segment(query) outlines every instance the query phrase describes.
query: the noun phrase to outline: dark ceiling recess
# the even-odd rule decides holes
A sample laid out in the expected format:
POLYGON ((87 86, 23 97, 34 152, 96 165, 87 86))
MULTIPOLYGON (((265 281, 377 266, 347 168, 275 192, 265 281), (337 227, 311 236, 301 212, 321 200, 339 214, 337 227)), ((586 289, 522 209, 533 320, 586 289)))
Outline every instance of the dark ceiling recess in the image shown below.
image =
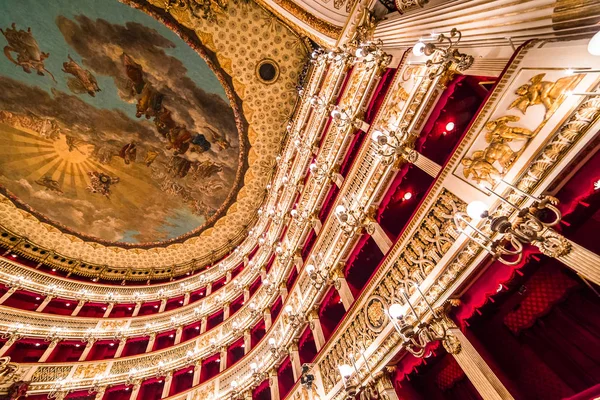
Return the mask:
POLYGON ((277 64, 272 60, 268 59, 265 59, 258 63, 257 70, 257 74, 259 79, 264 83, 272 83, 276 81, 279 75, 279 68, 277 64))

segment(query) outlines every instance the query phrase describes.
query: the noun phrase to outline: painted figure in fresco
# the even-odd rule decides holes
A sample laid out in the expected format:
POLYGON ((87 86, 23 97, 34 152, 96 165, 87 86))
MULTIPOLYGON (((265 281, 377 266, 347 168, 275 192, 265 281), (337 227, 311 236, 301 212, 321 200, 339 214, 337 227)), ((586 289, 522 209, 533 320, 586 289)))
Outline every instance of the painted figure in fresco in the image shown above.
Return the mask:
POLYGON ((150 167, 155 160, 159 154, 157 151, 151 150, 147 150, 146 156, 144 160, 144 164, 145 163, 147 167, 150 167))
POLYGON ((135 116, 139 118, 144 116, 148 119, 155 117, 159 114, 162 109, 162 103, 164 96, 150 85, 145 85, 139 98, 136 107, 137 111, 135 116))
MULTIPOLYGON (((231 147, 231 145, 227 140, 225 136, 226 135, 221 135, 209 126, 204 127, 211 132, 213 141, 222 151, 231 147)), ((210 149, 210 146, 207 148, 210 149)))
POLYGON ((169 173, 173 176, 182 178, 187 175, 191 167, 191 163, 189 160, 176 156, 171 157, 168 169, 169 173))
POLYGON ((42 52, 37 42, 33 36, 29 27, 27 31, 21 30, 17 30, 15 22, 11 27, 4 30, 0 29, 9 44, 4 47, 4 53, 7 58, 16 65, 21 67, 25 73, 30 73, 35 70, 39 76, 44 76, 46 72, 52 78, 55 83, 56 81, 52 73, 45 68, 44 61, 49 57, 49 53, 42 52), (11 53, 16 53, 17 56, 16 61, 11 53))
POLYGON ((471 158, 465 157, 461 162, 463 166, 463 173, 466 179, 472 178, 478 185, 483 181, 495 185, 496 181, 501 178, 501 174, 492 164, 485 160, 484 151, 475 151, 471 158))
POLYGON ((206 160, 201 162, 196 162, 192 165, 191 172, 192 176, 194 180, 204 180, 211 177, 216 174, 222 171, 223 167, 222 165, 209 160, 206 160))
POLYGON ((69 62, 64 62, 62 71, 75 77, 76 78, 68 78, 67 85, 72 92, 76 94, 87 93, 94 98, 96 93, 101 91, 93 74, 88 70, 83 68, 68 55, 69 62))
POLYGON ((63 190, 62 192, 59 182, 53 179, 49 176, 45 176, 35 181, 35 183, 41 186, 44 186, 46 190, 54 191, 60 194, 63 194, 63 190))
POLYGON ((125 164, 129 164, 136 161, 137 149, 135 141, 130 143, 123 146, 119 153, 119 157, 123 158, 125 164))
POLYGON ((123 52, 123 64, 125 68, 125 72, 129 80, 128 84, 130 88, 132 97, 141 94, 143 89, 145 85, 143 74, 143 70, 140 64, 136 63, 130 56, 123 52))
POLYGON ((92 193, 98 193, 110 199, 111 189, 111 185, 117 184, 119 181, 119 177, 110 176, 106 174, 96 171, 92 171, 87 173, 91 181, 86 189, 92 193))
POLYGON ((515 92, 518 96, 516 100, 511 103, 509 109, 518 108, 524 115, 530 106, 541 104, 545 105, 546 113, 546 117, 551 111, 555 103, 560 96, 572 88, 579 78, 576 76, 571 76, 560 78, 556 82, 544 81, 545 72, 531 78, 528 83, 520 86, 515 92))

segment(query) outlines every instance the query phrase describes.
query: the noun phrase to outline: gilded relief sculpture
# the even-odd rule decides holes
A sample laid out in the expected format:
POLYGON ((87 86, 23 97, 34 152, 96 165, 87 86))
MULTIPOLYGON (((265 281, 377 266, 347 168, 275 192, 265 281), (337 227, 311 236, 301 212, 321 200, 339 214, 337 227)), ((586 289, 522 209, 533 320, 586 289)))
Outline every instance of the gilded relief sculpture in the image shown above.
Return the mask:
POLYGON ((561 78, 554 82, 546 81, 543 80, 545 73, 541 73, 531 78, 528 83, 520 86, 515 92, 518 96, 516 100, 511 103, 509 109, 518 108, 524 115, 530 106, 543 104, 546 110, 546 119, 553 112, 556 107, 558 99, 567 91, 573 88, 580 78, 579 76, 570 76, 561 78))
POLYGON ((487 131, 485 135, 486 142, 490 144, 485 149, 474 151, 471 157, 466 157, 461 161, 464 168, 463 173, 466 178, 470 178, 479 184, 483 181, 495 185, 497 179, 504 175, 510 166, 526 146, 528 141, 534 136, 534 132, 527 129, 508 125, 509 122, 517 122, 521 118, 509 115, 487 122, 485 126, 487 131), (508 144, 515 141, 520 141, 524 142, 520 149, 516 151, 508 144), (501 169, 498 169, 494 164, 497 162, 501 169))

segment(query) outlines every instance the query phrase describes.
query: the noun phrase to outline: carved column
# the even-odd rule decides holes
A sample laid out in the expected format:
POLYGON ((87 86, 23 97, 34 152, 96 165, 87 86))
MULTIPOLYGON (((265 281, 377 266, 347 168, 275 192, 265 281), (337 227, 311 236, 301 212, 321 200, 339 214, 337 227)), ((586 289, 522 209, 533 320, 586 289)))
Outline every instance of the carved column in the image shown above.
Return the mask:
POLYGON ((200 332, 201 334, 206 332, 207 328, 207 317, 205 316, 201 319, 201 323, 200 332))
POLYGON ((225 283, 229 283, 231 281, 232 277, 232 273, 231 271, 227 271, 226 274, 226 278, 225 283))
POLYGON ((133 385, 130 397, 130 400, 137 400, 138 395, 141 388, 141 383, 138 382, 133 385))
POLYGON ((14 343, 20 339, 20 335, 11 335, 9 338, 0 349, 0 357, 3 357, 6 353, 12 346, 14 343))
POLYGON ((133 317, 138 316, 139 313, 141 308, 142 304, 141 302, 136 302, 136 304, 132 314, 133 317))
POLYGON ((297 250, 294 257, 294 265, 298 273, 300 273, 303 265, 303 262, 301 250, 297 250))
POLYGON ((326 341, 325 337, 319 317, 317 310, 313 310, 309 313, 308 318, 309 322, 309 326, 312 332, 316 347, 317 351, 319 351, 325 345, 326 341))
POLYGON ((224 371, 227 367, 227 347, 222 347, 220 351, 220 372, 224 371))
POLYGON ((414 165, 425 172, 429 175, 434 178, 438 176, 440 172, 442 167, 438 164, 423 155, 415 150, 410 148, 405 148, 402 157, 402 159, 414 165))
POLYGON ((244 332, 244 354, 246 355, 251 349, 251 331, 250 329, 246 329, 244 332))
POLYGON ((0 297, 0 305, 4 303, 10 296, 16 292, 17 288, 13 287, 11 287, 5 294, 0 297))
POLYGON ((112 303, 109 303, 103 315, 103 318, 108 318, 114 306, 114 303, 110 302, 112 303))
POLYGON ((224 304, 223 311, 223 319, 226 320, 229 318, 230 314, 230 303, 228 302, 224 304))
POLYGON ((159 310, 158 312, 160 313, 164 312, 166 307, 167 301, 166 299, 161 299, 161 301, 160 305, 159 310))
POLYGON ((348 311, 352 305, 354 301, 354 297, 343 273, 341 264, 337 266, 333 272, 334 287, 336 288, 344 306, 345 310, 348 311))
POLYGON ((249 299, 250 297, 250 291, 247 285, 243 289, 243 300, 245 304, 249 299))
POLYGON ((210 282, 206 287, 206 296, 210 295, 212 292, 212 282, 210 282))
POLYGON ((202 360, 198 360, 195 364, 194 366, 193 383, 193 387, 198 385, 200 383, 201 373, 202 364, 202 360))
POLYGON ((263 313, 263 317, 265 325, 265 331, 268 331, 272 324, 271 312, 270 308, 265 308, 264 312, 263 313))
POLYGON ((155 333, 151 333, 149 336, 149 340, 146 349, 146 353, 148 353, 152 351, 153 349, 156 337, 156 335, 155 333))
POLYGON ((190 294, 189 292, 185 292, 183 302, 183 306, 185 306, 189 304, 190 300, 190 294))
POLYGON ((37 308, 35 311, 38 312, 42 312, 49 303, 54 297, 49 295, 50 296, 47 296, 37 308))
POLYGON ((80 356, 78 361, 81 362, 85 361, 91 350, 96 341, 96 339, 90 338, 92 339, 88 339, 84 350, 80 356))
POLYGON ((369 223, 372 232, 371 236, 383 254, 385 256, 393 245, 392 240, 388 236, 379 223, 375 219, 370 219, 368 223, 369 223))
POLYGON ((38 361, 40 363, 46 362, 49 357, 57 345, 60 341, 60 339, 56 338, 50 342, 50 343, 48 347, 42 355, 38 361))
POLYGON ((288 294, 288 290, 285 282, 282 282, 279 289, 280 295, 282 299, 282 304, 283 302, 284 304, 288 294))
POLYGON ((173 376, 173 372, 169 371, 165 376, 164 384, 161 398, 164 398, 169 397, 172 382, 173 376))
POLYGON ((174 345, 176 345, 180 343, 182 339, 183 326, 180 326, 178 327, 177 327, 174 341, 174 345))
POLYGON ((380 395, 385 399, 390 400, 401 400, 394 389, 394 385, 390 377, 390 372, 386 369, 385 369, 377 373, 375 377, 377 381, 377 390, 380 395))
POLYGON ((269 373, 269 383, 271 398, 271 400, 280 400, 280 397, 278 381, 278 373, 276 369, 272 369, 269 373))
POLYGON ((77 305, 73 311, 71 315, 72 316, 77 316, 80 311, 85 304, 85 300, 79 300, 77 305))
POLYGON ((313 223, 312 224, 314 230, 316 234, 318 234, 322 228, 322 224, 318 217, 314 217, 312 220, 313 223))
POLYGON ((102 400, 104 397, 106 389, 106 387, 101 387, 96 390, 95 399, 96 400, 102 400))
POLYGON ((296 382, 300 377, 302 373, 302 368, 300 359, 299 355, 298 340, 294 339, 291 344, 289 349, 290 361, 291 361, 294 380, 296 382))
POLYGON ((544 254, 553 256, 580 275, 584 278, 600 286, 600 256, 565 238, 563 239, 567 241, 570 250, 563 255, 558 255, 545 252, 543 248, 540 248, 544 254))
POLYGON ((120 358, 124 350, 127 340, 126 338, 121 338, 119 342, 119 344, 115 353, 114 358, 120 358))
POLYGON ((452 354, 465 374, 484 400, 512 400, 512 396, 466 337, 454 323, 448 317, 444 317, 449 328, 450 338, 443 343, 447 351, 452 354))

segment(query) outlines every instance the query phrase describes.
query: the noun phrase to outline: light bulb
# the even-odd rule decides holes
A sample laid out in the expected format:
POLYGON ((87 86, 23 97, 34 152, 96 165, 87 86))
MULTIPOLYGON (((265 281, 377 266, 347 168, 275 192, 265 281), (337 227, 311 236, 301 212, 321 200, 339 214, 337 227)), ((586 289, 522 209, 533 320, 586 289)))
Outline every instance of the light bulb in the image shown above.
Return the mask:
POLYGON ((340 373, 343 378, 347 378, 351 376, 353 371, 352 367, 346 364, 344 364, 337 367, 339 368, 340 373))
POLYGON ((285 309, 286 313, 291 314, 293 310, 293 308, 289 305, 285 307, 285 309))
POLYGON ((592 55, 596 56, 600 56, 600 31, 593 36, 588 45, 588 52, 592 55))
POLYGON ((453 122, 448 122, 446 126, 446 130, 448 131, 452 131, 455 127, 455 123, 453 122))
POLYGON ((406 192, 403 197, 404 200, 410 200, 412 197, 412 193, 410 192, 406 192))
POLYGON ((471 219, 476 220, 478 220, 482 218, 482 214, 488 210, 488 206, 484 203, 480 201, 474 201, 470 203, 469 203, 467 207, 467 213, 471 219))
POLYGON ((315 270, 315 266, 311 264, 308 264, 306 267, 306 271, 308 274, 312 274, 315 270))
POLYGON ((413 47, 413 54, 416 56, 420 56, 424 55, 424 50, 426 45, 422 42, 417 42, 413 47))
POLYGON ((336 206, 335 210, 335 214, 340 215, 345 213, 346 211, 346 210, 345 206, 340 204, 341 205, 336 206))
POLYGON ((400 319, 402 316, 402 306, 399 304, 395 303, 390 306, 388 312, 390 316, 391 317, 395 319, 400 319))
POLYGON ((251 370, 256 371, 258 368, 257 364, 255 363, 251 363, 250 366, 251 370))
POLYGON ((268 343, 271 346, 275 346, 275 342, 276 343, 274 338, 269 338, 268 343))

